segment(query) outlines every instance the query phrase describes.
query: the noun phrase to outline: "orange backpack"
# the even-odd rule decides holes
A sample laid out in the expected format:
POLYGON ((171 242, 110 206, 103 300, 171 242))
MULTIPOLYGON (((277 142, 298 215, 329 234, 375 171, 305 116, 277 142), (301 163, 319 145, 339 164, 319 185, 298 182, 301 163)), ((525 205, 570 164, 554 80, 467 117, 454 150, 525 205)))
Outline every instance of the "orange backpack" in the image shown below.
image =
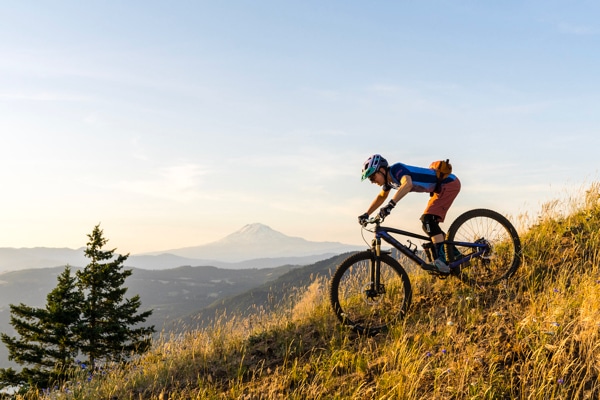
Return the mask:
POLYGON ((442 181, 449 176, 452 172, 452 166, 449 161, 449 159, 445 159, 447 160, 441 160, 432 162, 429 167, 429 168, 434 170, 439 181, 442 181))
POLYGON ((434 192, 435 193, 439 193, 441 189, 441 185, 443 180, 447 178, 452 172, 452 166, 449 161, 449 159, 441 160, 435 161, 430 164, 429 168, 434 170, 436 172, 437 180, 436 186, 434 192))

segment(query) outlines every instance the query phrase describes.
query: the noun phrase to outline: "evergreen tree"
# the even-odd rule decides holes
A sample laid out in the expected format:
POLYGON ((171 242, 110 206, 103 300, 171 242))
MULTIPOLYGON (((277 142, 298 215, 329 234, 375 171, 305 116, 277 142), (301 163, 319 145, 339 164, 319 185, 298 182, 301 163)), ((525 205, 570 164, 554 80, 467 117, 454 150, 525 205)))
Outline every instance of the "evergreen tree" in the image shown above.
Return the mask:
POLYGON ((84 301, 84 297, 78 287, 76 277, 71 276, 70 269, 68 266, 60 277, 58 286, 48 294, 46 309, 49 315, 48 319, 43 326, 44 331, 48 332, 49 343, 52 346, 46 348, 47 353, 52 359, 56 360, 55 367, 61 370, 64 370, 73 365, 73 360, 79 353, 80 344, 78 338, 75 333, 80 324, 81 305, 84 301))
POLYGON ((78 325, 80 313, 79 308, 82 302, 83 298, 77 287, 75 277, 71 275, 71 271, 68 265, 58 279, 58 286, 47 295, 47 303, 45 308, 34 308, 23 304, 17 305, 10 305, 11 313, 10 322, 20 337, 16 338, 3 333, 0 336, 3 343, 7 346, 9 353, 9 359, 21 365, 31 365, 18 373, 11 368, 7 369, 0 369, 0 387, 28 385, 38 387, 47 387, 54 381, 64 378, 73 364, 74 358, 78 353, 79 346, 74 331, 78 325))
POLYGON ((86 296, 81 308, 81 325, 78 333, 81 340, 81 351, 87 356, 90 367, 94 368, 102 361, 122 361, 134 353, 141 354, 149 348, 154 327, 133 327, 144 322, 152 314, 152 310, 137 314, 138 308, 142 305, 138 294, 126 300, 125 296, 127 288, 123 286, 126 279, 132 274, 132 270, 123 270, 123 264, 127 259, 129 255, 115 255, 115 249, 109 250, 102 250, 108 241, 103 236, 103 232, 97 224, 89 238, 85 254, 91 261, 83 270, 77 272, 80 288, 86 296))
POLYGON ((9 359, 26 366, 18 373, 12 368, 0 369, 0 388, 12 386, 45 388, 58 381, 64 380, 75 366, 75 357, 81 353, 88 357, 89 365, 93 368, 101 361, 121 361, 133 354, 141 354, 149 348, 154 327, 134 327, 146 321, 153 311, 137 313, 141 303, 139 295, 126 299, 127 288, 122 286, 133 271, 123 269, 123 264, 129 256, 118 255, 115 259, 115 250, 102 250, 107 241, 103 238, 101 229, 97 225, 89 238, 85 254, 92 262, 73 276, 68 265, 59 277, 57 287, 48 294, 45 308, 32 307, 22 304, 16 306, 11 304, 11 324, 20 337, 12 337, 2 332, 0 338, 9 349, 9 359))

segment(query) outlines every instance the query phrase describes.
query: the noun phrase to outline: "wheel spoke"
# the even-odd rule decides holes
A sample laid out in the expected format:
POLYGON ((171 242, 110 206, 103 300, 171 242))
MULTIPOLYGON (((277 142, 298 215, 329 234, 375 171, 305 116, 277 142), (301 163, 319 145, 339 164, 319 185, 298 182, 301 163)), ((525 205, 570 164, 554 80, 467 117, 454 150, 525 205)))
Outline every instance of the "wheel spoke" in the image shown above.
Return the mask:
MULTIPOLYGON (((491 210, 478 209, 469 211, 459 216, 451 226, 448 233, 448 240, 459 242, 472 242, 485 246, 482 255, 472 258, 469 263, 460 264, 460 278, 467 283, 483 285, 496 283, 512 275, 520 264, 520 242, 515 229, 505 217, 491 210)), ((481 250, 466 246, 455 246, 464 256, 481 250)))
POLYGON ((371 252, 365 252, 352 256, 339 266, 332 280, 331 289, 331 299, 333 308, 342 322, 360 332, 375 333, 384 329, 403 317, 410 304, 411 298, 410 282, 406 273, 396 261, 388 256, 382 258, 380 265, 380 282, 379 286, 374 285, 371 278, 371 252))

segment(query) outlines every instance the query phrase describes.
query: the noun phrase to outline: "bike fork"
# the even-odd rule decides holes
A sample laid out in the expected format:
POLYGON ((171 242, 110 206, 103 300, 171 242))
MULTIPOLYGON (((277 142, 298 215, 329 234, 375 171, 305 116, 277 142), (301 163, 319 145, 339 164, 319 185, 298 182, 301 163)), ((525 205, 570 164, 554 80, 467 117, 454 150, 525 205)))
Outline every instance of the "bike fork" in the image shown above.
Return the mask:
POLYGON ((373 298, 383 293, 383 288, 381 284, 380 267, 381 262, 380 258, 381 252, 381 240, 378 238, 373 239, 373 247, 375 255, 374 260, 371 261, 370 266, 370 286, 366 289, 366 293, 368 298, 373 298))

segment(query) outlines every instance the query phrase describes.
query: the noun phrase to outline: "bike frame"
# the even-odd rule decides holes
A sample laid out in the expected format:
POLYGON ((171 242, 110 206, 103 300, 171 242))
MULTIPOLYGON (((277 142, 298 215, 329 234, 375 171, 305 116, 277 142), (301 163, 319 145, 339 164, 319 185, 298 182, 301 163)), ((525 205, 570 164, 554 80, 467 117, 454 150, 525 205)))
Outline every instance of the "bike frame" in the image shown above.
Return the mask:
MULTIPOLYGON (((429 263, 419 256, 409 247, 401 243, 390 234, 395 234, 410 237, 430 242, 430 238, 423 235, 395 228, 382 226, 376 222, 375 232, 375 237, 372 245, 375 251, 376 256, 379 257, 381 253, 381 240, 391 245, 411 260, 417 264, 423 269, 427 270, 431 270, 429 263)), ((469 247, 475 249, 472 253, 457 260, 452 261, 448 264, 451 269, 469 261, 475 257, 482 256, 489 247, 487 243, 461 242, 454 241, 450 242, 444 242, 449 245, 458 245, 464 247, 469 247)), ((379 282, 378 276, 376 276, 375 282, 379 282)), ((379 268, 376 268, 377 275, 379 268)))

